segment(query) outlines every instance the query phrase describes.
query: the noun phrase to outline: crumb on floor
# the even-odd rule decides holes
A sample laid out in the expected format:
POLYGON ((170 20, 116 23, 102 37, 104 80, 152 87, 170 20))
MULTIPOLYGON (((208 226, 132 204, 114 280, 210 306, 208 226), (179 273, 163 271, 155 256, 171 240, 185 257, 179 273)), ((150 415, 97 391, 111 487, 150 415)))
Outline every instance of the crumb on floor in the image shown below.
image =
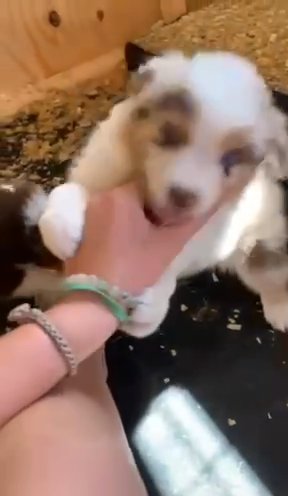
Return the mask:
POLYGON ((235 419, 229 418, 228 418, 227 422, 230 427, 232 427, 236 425, 237 423, 235 419))

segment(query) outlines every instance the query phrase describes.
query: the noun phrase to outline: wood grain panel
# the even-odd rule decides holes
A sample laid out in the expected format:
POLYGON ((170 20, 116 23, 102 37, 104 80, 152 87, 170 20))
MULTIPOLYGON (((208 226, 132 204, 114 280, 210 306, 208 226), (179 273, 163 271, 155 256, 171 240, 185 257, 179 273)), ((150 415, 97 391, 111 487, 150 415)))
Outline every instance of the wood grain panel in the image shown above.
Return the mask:
POLYGON ((0 65, 1 69, 0 88, 0 93, 10 92, 25 85, 34 83, 70 69, 103 55, 122 45, 127 40, 139 37, 147 32, 150 26, 161 17, 160 0, 147 0, 143 1, 129 0, 0 0, 0 65))

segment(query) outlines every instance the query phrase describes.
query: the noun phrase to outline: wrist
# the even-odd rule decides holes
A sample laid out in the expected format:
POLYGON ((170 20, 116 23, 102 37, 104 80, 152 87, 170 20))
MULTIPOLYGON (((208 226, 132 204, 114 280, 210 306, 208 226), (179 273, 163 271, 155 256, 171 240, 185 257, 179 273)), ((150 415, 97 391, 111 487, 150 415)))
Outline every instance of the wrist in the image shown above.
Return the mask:
POLYGON ((66 337, 79 362, 83 360, 103 345, 108 338, 114 333, 117 328, 118 324, 117 320, 97 295, 87 292, 72 292, 65 296, 62 300, 46 312, 48 317, 66 337))
POLYGON ((119 323, 127 321, 130 313, 139 303, 138 299, 133 296, 126 291, 124 291, 120 288, 118 286, 112 285, 106 280, 100 279, 98 276, 89 274, 76 274, 66 278, 65 283, 66 291, 75 293, 93 294, 99 297, 102 302, 106 307, 115 317, 119 323))
POLYGON ((101 307, 104 312, 104 309, 107 313, 113 315, 105 305, 99 296, 95 293, 88 291, 78 291, 74 290, 76 291, 71 291, 64 295, 53 307, 53 308, 66 305, 71 307, 75 304, 81 304, 84 309, 85 305, 89 311, 93 308, 97 311, 101 307))

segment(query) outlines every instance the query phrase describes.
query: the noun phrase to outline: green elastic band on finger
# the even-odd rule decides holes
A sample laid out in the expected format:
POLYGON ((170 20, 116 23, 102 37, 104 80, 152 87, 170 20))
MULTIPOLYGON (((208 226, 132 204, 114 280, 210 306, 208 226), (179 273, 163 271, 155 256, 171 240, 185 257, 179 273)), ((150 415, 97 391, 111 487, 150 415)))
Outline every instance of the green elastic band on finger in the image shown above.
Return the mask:
POLYGON ((67 292, 73 292, 77 291, 84 292, 91 292, 98 295, 105 306, 109 309, 116 319, 120 322, 124 322, 128 320, 129 316, 127 312, 122 305, 107 292, 103 289, 98 288, 92 284, 84 283, 77 283, 66 281, 64 287, 67 292))

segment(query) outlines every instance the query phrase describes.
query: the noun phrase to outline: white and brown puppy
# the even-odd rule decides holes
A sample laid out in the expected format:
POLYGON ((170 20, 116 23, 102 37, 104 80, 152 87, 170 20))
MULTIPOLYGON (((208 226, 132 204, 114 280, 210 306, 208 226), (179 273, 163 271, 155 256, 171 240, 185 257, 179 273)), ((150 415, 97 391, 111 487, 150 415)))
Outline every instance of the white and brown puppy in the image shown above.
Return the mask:
POLYGON ((138 180, 150 209, 162 223, 177 222, 188 216, 203 214, 219 199, 227 187, 235 191, 230 199, 185 247, 155 287, 147 289, 143 295, 143 304, 138 307, 125 330, 135 336, 145 336, 155 331, 167 312, 170 297, 174 292, 177 278, 194 274, 210 267, 217 267, 236 273, 247 286, 260 295, 266 318, 275 328, 282 330, 288 329, 288 284, 287 221, 285 209, 285 197, 281 182, 288 174, 288 145, 285 116, 273 106, 271 94, 253 64, 237 55, 222 52, 200 53, 189 59, 180 53, 174 52, 151 58, 139 68, 134 81, 134 95, 114 107, 109 117, 93 133, 71 168, 67 183, 53 190, 39 225, 45 245, 58 257, 64 259, 75 251, 81 238, 87 195, 116 186, 132 178, 138 180))

